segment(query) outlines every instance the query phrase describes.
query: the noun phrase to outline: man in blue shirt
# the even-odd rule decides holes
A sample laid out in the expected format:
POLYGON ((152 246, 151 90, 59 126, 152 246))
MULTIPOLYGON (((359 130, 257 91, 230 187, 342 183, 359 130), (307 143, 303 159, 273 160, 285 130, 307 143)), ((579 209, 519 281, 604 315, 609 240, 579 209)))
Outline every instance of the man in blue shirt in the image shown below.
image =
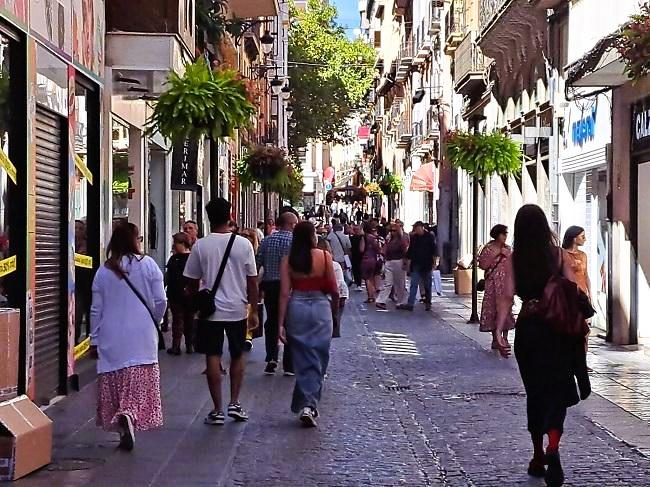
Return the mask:
MULTIPOLYGON (((264 373, 268 375, 274 375, 278 364, 279 348, 278 344, 279 336, 278 314, 279 308, 280 286, 280 264, 283 258, 289 254, 293 235, 293 230, 298 221, 296 215, 291 212, 284 212, 279 216, 277 224, 278 231, 264 238, 257 257, 257 264, 264 269, 261 286, 264 293, 264 300, 267 318, 264 326, 267 364, 264 373)), ((293 366, 289 346, 285 344, 283 356, 283 366, 284 374, 288 376, 294 376, 293 366)))

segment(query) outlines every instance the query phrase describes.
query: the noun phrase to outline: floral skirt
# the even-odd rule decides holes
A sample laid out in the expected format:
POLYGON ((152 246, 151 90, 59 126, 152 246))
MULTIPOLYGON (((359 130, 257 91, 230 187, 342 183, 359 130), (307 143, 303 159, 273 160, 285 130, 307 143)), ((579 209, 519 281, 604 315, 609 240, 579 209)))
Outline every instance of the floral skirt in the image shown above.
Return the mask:
POLYGON ((128 416, 132 419, 135 431, 144 431, 162 426, 163 422, 160 388, 160 373, 158 364, 149 364, 129 367, 111 372, 99 374, 98 379, 97 416, 96 421, 97 425, 108 431, 120 431, 119 424, 120 416, 128 416))

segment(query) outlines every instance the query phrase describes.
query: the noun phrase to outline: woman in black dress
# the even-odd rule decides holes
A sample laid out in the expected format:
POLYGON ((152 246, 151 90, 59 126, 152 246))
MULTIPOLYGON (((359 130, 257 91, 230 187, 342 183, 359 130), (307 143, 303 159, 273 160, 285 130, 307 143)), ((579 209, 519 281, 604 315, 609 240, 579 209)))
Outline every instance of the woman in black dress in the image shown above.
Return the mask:
POLYGON ((361 242, 363 239, 363 233, 361 228, 358 224, 352 227, 352 234, 350 235, 351 249, 351 263, 353 278, 353 280, 359 290, 361 287, 362 282, 361 271, 361 263, 363 254, 361 251, 361 242))
POLYGON ((504 292, 499 299, 499 315, 497 321, 497 337, 501 337, 506 325, 506 319, 512 307, 512 299, 515 294, 524 302, 516 324, 515 353, 527 397, 527 409, 528 427, 532 440, 534 453, 527 472, 532 476, 544 477, 548 486, 563 485, 564 477, 559 454, 559 445, 567 409, 588 396, 590 391, 583 337, 577 337, 557 333, 541 316, 542 311, 540 303, 546 284, 552 276, 561 273, 565 278, 575 281, 570 259, 566 258, 549 226, 547 219, 542 209, 535 205, 525 205, 518 212, 515 223, 513 254, 506 259, 506 281, 504 292), (548 446, 544 453, 544 435, 548 435, 548 446), (576 378, 580 389, 580 396, 576 387, 576 378))

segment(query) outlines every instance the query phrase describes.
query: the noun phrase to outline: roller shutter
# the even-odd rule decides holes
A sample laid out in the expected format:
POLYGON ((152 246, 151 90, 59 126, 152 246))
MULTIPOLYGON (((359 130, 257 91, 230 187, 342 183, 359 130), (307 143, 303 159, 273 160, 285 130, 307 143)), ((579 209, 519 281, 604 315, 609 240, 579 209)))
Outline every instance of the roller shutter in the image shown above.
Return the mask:
POLYGON ((63 185, 63 167, 61 118, 57 115, 37 107, 36 120, 36 225, 35 244, 36 248, 34 304, 35 308, 35 376, 36 398, 39 403, 46 403, 60 392, 63 365, 62 354, 62 337, 65 336, 62 304, 63 272, 61 259, 64 249, 61 193, 63 185))

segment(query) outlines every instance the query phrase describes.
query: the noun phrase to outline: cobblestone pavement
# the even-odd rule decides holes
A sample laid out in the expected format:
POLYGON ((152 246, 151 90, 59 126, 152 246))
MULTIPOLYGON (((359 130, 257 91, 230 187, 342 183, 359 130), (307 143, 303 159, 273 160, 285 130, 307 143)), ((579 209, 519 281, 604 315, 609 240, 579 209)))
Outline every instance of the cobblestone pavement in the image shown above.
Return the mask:
MULTIPOLYGON (((210 408, 199 356, 163 357, 161 362, 164 394, 165 428, 139 435, 135 451, 131 454, 115 451, 116 440, 93 426, 94 397, 91 386, 47 411, 56 420, 55 463, 17 484, 28 486, 215 486, 461 486, 544 485, 544 481, 529 479, 525 471, 530 456, 528 435, 525 429, 525 398, 514 360, 505 360, 485 349, 481 340, 462 328, 460 316, 453 322, 454 301, 438 299, 431 314, 418 307, 415 312, 379 312, 361 303, 361 293, 354 293, 344 320, 344 337, 334 341, 330 371, 326 383, 318 429, 302 429, 288 410, 293 379, 280 376, 263 377, 263 341, 258 340, 249 360, 243 402, 252 415, 250 423, 211 427, 202 424, 203 417, 210 408)), ((621 431, 633 429, 635 436, 650 438, 648 423, 597 395, 570 411, 563 446, 563 458, 569 486, 650 485, 650 461, 634 443, 621 440, 598 420, 598 414, 618 423, 621 431)))

